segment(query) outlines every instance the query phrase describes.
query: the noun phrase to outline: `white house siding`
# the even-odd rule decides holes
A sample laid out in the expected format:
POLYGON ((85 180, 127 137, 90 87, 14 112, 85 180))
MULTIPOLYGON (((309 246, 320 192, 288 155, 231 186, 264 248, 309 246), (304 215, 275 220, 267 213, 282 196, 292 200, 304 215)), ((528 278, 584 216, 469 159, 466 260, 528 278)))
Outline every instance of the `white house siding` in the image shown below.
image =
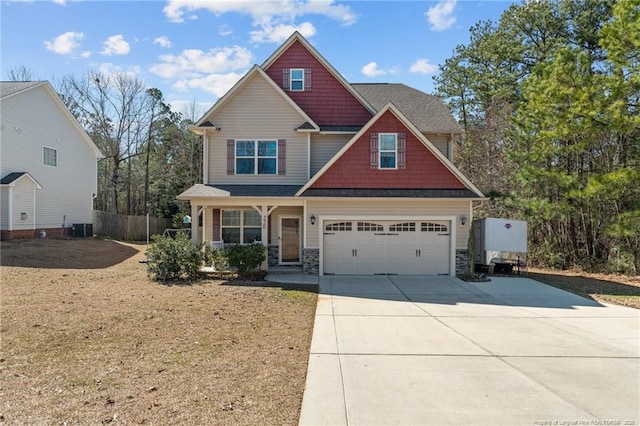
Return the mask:
POLYGON ((12 230, 27 230, 34 229, 34 218, 37 213, 36 211, 34 215, 34 193, 36 190, 35 186, 32 181, 26 178, 22 178, 15 182, 12 192, 12 230), (27 213, 27 218, 23 220, 20 213, 27 213))
POLYGON ((313 176, 355 135, 329 135, 311 134, 311 176, 313 176))
POLYGON ((307 179, 307 133, 299 133, 294 130, 305 121, 289 102, 258 74, 255 74, 238 93, 221 108, 207 119, 222 129, 209 135, 209 179, 208 184, 304 184, 307 179), (227 175, 227 139, 286 139, 286 175, 227 175))
POLYGON ((456 235, 456 249, 466 249, 471 220, 471 201, 465 200, 410 200, 406 199, 388 200, 377 200, 369 199, 359 200, 355 199, 347 200, 318 200, 308 199, 307 208, 308 215, 314 214, 318 219, 315 226, 307 226, 307 241, 306 248, 319 248, 319 227, 323 216, 343 216, 347 217, 370 216, 380 217, 385 216, 385 220, 391 220, 395 217, 406 216, 418 217, 431 216, 455 216, 457 220, 455 225, 456 235), (461 226, 459 219, 464 214, 467 218, 466 224, 461 226))
POLYGON ((448 147, 450 136, 442 134, 433 134, 425 133, 425 135, 441 153, 451 161, 453 161, 453 159, 449 157, 448 147))
POLYGON ((92 195, 97 189, 97 163, 96 154, 82 138, 80 133, 52 98, 44 86, 40 86, 2 100, 1 121, 2 156, 0 162, 0 173, 3 177, 12 172, 29 172, 44 188, 36 192, 37 207, 36 228, 60 228, 66 215, 65 224, 92 222, 92 195), (57 167, 44 165, 42 156, 43 146, 57 149, 57 167))

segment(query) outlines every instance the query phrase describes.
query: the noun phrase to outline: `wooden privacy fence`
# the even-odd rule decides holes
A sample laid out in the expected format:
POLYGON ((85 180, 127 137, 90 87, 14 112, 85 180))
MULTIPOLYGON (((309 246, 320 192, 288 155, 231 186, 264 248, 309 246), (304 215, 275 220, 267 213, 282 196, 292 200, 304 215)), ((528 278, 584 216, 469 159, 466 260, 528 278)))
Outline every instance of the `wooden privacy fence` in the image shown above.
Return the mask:
MULTIPOLYGON (((147 235, 147 216, 131 216, 115 214, 108 212, 93 210, 93 231, 95 235, 108 237, 120 240, 137 241, 146 241, 147 235)), ((170 219, 153 217, 149 216, 149 236, 156 234, 162 234, 165 229, 172 227, 170 219)))

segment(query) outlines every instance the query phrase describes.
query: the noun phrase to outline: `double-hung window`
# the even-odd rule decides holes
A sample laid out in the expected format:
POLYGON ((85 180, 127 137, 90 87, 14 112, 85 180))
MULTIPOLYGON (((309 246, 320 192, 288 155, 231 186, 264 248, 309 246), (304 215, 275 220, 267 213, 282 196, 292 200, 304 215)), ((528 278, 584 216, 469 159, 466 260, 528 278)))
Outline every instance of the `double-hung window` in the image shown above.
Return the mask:
POLYGON ((305 91, 305 83, 304 85, 305 77, 304 75, 305 71, 304 69, 291 69, 290 72, 290 87, 289 85, 291 91, 305 91))
POLYGON ((260 213, 253 209, 251 210, 222 210, 221 231, 222 240, 226 243, 233 244, 247 244, 262 240, 262 236, 261 221, 261 217, 260 213))
POLYGON ((236 140, 235 145, 236 162, 235 166, 236 174, 261 175, 259 174, 275 175, 278 171, 277 163, 278 159, 278 144, 277 140, 236 140))
POLYGON ((53 148, 45 147, 43 147, 43 164, 49 166, 57 167, 57 150, 53 148))
POLYGON ((397 169, 397 154, 398 150, 397 137, 397 133, 379 133, 379 159, 378 163, 380 169, 397 169))

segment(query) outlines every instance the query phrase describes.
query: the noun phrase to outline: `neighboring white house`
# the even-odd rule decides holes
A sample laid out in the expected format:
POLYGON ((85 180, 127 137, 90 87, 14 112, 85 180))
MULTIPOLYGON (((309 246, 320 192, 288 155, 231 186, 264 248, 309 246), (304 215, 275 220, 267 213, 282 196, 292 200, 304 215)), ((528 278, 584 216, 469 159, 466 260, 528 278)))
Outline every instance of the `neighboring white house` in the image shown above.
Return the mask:
POLYGON ((21 238, 32 238, 38 235, 53 235, 70 234, 73 224, 87 224, 92 223, 93 197, 97 190, 97 160, 103 157, 99 150, 61 100, 51 85, 46 81, 32 82, 0 82, 0 227, 2 239, 21 238))

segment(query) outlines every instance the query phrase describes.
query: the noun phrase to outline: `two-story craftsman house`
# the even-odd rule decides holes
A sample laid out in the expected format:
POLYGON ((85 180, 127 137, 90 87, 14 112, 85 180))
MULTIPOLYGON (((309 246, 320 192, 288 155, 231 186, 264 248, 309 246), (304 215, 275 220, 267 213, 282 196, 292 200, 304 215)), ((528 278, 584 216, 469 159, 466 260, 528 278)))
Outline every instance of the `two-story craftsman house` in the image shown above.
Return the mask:
POLYGON ((259 241, 268 247, 268 265, 302 265, 305 271, 318 274, 400 274, 418 275, 453 274, 465 267, 473 202, 485 197, 453 164, 453 138, 462 130, 440 99, 401 84, 349 84, 299 33, 295 33, 260 66, 256 65, 197 122, 192 131, 202 135, 204 150, 203 184, 194 185, 178 197, 191 202, 193 222, 192 234, 195 242, 221 241, 244 244, 259 241))

